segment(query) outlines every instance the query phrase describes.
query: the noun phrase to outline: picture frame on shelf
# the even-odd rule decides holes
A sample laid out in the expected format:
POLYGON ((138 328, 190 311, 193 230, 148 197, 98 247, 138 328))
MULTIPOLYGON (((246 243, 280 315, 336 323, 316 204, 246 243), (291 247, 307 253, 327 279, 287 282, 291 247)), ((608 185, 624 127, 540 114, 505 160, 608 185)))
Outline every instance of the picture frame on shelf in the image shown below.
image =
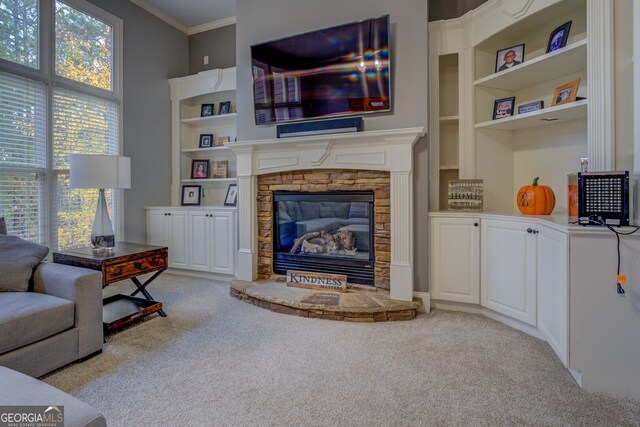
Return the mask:
POLYGON ((211 148, 213 145, 213 134, 201 134, 199 140, 199 148, 211 148))
POLYGON ((551 32, 547 46, 546 53, 549 53, 562 48, 566 46, 570 29, 571 27, 572 21, 568 21, 557 28, 551 32))
POLYGON ((513 46, 497 51, 496 58, 496 63, 495 72, 505 71, 524 62, 524 57, 525 43, 513 46))
POLYGON ((574 80, 562 85, 555 88, 552 100, 552 106, 575 102, 577 97, 578 87, 579 89, 580 77, 574 80))
POLYGON ((220 146, 224 146, 226 143, 230 142, 230 137, 228 136, 219 136, 215 138, 213 142, 213 146, 220 147, 220 146))
POLYGON ((237 183, 229 184, 224 202, 224 206, 236 206, 237 202, 237 183))
POLYGON ((220 102, 218 112, 219 115, 229 114, 231 111, 231 102, 229 101, 223 101, 225 102, 220 102))
POLYGON ((495 100, 494 102, 493 117, 492 115, 493 120, 499 119, 507 117, 513 116, 514 113, 515 97, 506 97, 508 98, 503 98, 495 100))
POLYGON ((518 114, 523 114, 528 113, 534 111, 540 110, 544 108, 544 101, 540 100, 524 104, 518 106, 518 114))
POLYGON ((201 112, 200 116, 202 117, 206 117, 213 116, 214 114, 214 104, 202 104, 201 107, 201 112))
POLYGON ((195 159, 193 161, 192 159, 191 179, 204 179, 208 178, 209 166, 209 160, 195 159))
POLYGON ((181 206, 198 206, 201 204, 202 192, 202 187, 199 185, 183 185, 182 188, 181 206))
POLYGON ((212 166, 212 178, 217 179, 223 179, 227 178, 228 174, 228 160, 214 160, 212 166))

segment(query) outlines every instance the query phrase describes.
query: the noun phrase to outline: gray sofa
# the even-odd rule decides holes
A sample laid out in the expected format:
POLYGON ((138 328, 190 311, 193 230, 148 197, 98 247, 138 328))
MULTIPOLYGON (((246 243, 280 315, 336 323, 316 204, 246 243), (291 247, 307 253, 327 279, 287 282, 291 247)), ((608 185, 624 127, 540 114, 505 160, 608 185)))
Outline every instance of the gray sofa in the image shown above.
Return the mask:
POLYGON ((93 270, 46 262, 42 262, 37 266, 33 275, 33 290, 25 292, 0 292, 0 365, 7 367, 34 377, 38 377, 58 368, 101 351, 103 343, 101 273, 93 270))
POLYGON ((3 406, 3 411, 10 412, 12 406, 29 406, 36 405, 42 408, 30 408, 30 410, 38 410, 42 412, 54 405, 63 411, 64 421, 64 427, 102 427, 107 425, 104 416, 92 407, 76 398, 40 381, 17 372, 0 366, 0 402, 3 406))

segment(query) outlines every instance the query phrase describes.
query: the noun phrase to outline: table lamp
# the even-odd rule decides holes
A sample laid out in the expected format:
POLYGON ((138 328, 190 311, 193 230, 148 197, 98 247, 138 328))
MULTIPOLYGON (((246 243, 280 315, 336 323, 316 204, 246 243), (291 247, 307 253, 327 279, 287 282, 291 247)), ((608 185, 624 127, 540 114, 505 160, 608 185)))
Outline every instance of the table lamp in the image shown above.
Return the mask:
POLYGON ((106 254, 113 252, 115 245, 115 237, 104 194, 104 190, 108 188, 115 189, 125 189, 130 188, 131 180, 131 169, 129 157, 106 155, 70 154, 70 188, 99 189, 99 194, 96 212, 92 227, 91 240, 95 253, 106 254))

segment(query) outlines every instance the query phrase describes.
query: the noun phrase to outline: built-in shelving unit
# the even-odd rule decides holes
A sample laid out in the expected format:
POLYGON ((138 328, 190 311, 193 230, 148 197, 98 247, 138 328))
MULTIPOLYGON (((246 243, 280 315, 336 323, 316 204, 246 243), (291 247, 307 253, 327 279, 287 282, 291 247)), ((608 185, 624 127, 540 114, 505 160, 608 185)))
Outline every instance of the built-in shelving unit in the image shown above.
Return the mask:
POLYGON ((173 167, 172 204, 180 206, 182 185, 200 185, 202 193, 201 204, 209 207, 222 206, 230 184, 237 182, 236 159, 229 145, 234 143, 237 135, 236 120, 235 68, 205 71, 196 75, 169 80, 172 89, 173 115, 173 167), (196 179, 191 178, 192 163, 197 160, 209 162, 209 177, 196 179), (229 142, 225 142, 223 146, 212 146, 200 148, 199 143, 201 135, 212 135, 214 140, 217 137, 228 137, 229 142), (212 178, 214 161, 227 161, 227 178, 212 178), (213 115, 201 117, 202 104, 213 104, 213 115), (231 102, 230 113, 218 114, 220 102, 231 102))
POLYGON ((588 108, 587 100, 580 100, 572 103, 554 106, 539 110, 523 114, 519 114, 509 117, 478 123, 473 126, 477 129, 487 129, 508 130, 512 131, 529 129, 546 125, 567 122, 580 119, 586 119, 588 108))

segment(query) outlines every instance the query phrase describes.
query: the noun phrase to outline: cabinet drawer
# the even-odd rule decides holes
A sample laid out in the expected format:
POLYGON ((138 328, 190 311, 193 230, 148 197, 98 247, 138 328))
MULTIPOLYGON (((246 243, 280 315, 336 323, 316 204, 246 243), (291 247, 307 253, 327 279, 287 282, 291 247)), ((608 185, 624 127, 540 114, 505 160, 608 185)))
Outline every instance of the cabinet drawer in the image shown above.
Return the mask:
POLYGON ((165 269, 167 268, 167 260, 165 255, 157 255, 155 256, 145 257, 105 266, 104 276, 105 283, 110 283, 120 279, 123 279, 154 271, 165 269))

